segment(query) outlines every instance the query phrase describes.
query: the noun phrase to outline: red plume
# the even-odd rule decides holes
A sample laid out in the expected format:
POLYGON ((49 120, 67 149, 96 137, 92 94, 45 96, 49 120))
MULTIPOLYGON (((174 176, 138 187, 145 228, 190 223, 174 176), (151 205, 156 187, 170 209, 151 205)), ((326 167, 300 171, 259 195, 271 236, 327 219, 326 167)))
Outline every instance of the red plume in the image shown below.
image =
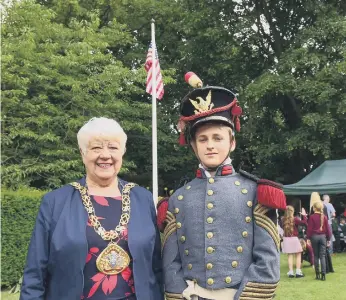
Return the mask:
POLYGON ((185 74, 185 81, 190 85, 195 88, 199 88, 203 86, 203 84, 201 80, 196 74, 192 72, 189 72, 185 74))

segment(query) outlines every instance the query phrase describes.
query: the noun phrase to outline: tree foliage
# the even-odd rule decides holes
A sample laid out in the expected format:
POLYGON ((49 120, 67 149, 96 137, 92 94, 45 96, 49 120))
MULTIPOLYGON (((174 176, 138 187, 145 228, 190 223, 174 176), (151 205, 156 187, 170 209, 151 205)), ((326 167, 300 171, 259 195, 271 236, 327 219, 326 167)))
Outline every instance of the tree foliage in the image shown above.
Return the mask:
POLYGON ((197 162, 190 149, 178 147, 176 125, 180 100, 190 89, 183 81, 184 72, 194 70, 208 85, 221 85, 236 91, 244 111, 241 133, 236 135, 238 147, 233 156, 235 164, 259 175, 289 183, 296 181, 325 159, 344 158, 346 142, 345 93, 346 7, 342 0, 317 1, 249 0, 240 1, 186 0, 171 1, 133 0, 64 1, 60 0, 32 1, 25 0, 14 4, 8 11, 2 30, 3 41, 2 66, 3 125, 2 130, 3 154, 3 183, 12 188, 24 185, 42 188, 54 188, 84 174, 76 143, 76 134, 81 125, 92 116, 109 116, 119 120, 129 135, 129 139, 123 172, 126 178, 147 186, 151 185, 151 120, 150 97, 144 93, 145 74, 143 66, 150 39, 150 19, 155 18, 158 50, 166 84, 164 98, 158 107, 159 167, 160 186, 176 187, 185 176, 192 177, 197 162))

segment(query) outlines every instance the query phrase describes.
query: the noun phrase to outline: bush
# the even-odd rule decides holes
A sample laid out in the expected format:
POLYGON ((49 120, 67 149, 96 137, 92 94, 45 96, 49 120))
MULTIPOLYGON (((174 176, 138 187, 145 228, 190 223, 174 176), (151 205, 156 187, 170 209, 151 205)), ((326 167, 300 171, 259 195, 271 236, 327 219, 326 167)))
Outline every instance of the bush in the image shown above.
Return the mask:
POLYGON ((1 258, 2 263, 1 268, 1 287, 7 287, 17 283, 21 276, 22 276, 31 235, 35 222, 42 196, 45 193, 42 191, 26 189, 26 190, 11 191, 2 189, 2 199, 1 222, 2 227, 1 244, 2 245, 1 258))

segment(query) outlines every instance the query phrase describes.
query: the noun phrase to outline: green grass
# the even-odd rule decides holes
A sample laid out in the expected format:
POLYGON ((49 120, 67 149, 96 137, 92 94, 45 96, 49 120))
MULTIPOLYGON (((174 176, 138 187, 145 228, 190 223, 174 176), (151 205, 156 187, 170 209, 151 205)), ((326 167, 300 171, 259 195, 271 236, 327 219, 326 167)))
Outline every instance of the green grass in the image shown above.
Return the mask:
MULTIPOLYGON (((308 266, 308 262, 304 262, 303 266, 304 278, 294 278, 290 279, 286 274, 288 270, 287 259, 286 255, 281 255, 281 278, 277 293, 275 300, 298 300, 302 299, 307 300, 329 300, 344 299, 346 291, 345 285, 346 283, 346 253, 334 255, 332 259, 335 273, 330 273, 326 275, 326 282, 315 280, 315 273, 312 267, 308 266)), ((19 294, 12 295, 5 291, 1 291, 1 299, 6 300, 19 300, 19 294)))
POLYGON ((326 274, 326 281, 315 280, 315 270, 306 262, 304 262, 302 270, 305 275, 305 278, 288 278, 287 274, 288 270, 287 255, 281 255, 281 278, 275 299, 276 300, 298 300, 302 299, 307 300, 332 300, 345 299, 346 287, 345 288, 346 280, 346 253, 333 255, 332 260, 335 272, 326 274))

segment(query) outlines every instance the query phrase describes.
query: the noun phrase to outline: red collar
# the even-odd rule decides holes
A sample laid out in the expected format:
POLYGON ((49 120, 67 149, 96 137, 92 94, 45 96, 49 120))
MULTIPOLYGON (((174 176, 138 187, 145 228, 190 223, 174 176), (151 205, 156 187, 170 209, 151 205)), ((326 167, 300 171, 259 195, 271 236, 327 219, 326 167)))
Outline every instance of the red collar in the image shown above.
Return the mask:
MULTIPOLYGON (((216 172, 215 176, 225 176, 233 174, 234 170, 231 164, 227 164, 227 165, 222 166, 222 168, 219 167, 216 172)), ((196 177, 199 178, 207 178, 203 169, 202 168, 198 168, 196 172, 196 177)))

